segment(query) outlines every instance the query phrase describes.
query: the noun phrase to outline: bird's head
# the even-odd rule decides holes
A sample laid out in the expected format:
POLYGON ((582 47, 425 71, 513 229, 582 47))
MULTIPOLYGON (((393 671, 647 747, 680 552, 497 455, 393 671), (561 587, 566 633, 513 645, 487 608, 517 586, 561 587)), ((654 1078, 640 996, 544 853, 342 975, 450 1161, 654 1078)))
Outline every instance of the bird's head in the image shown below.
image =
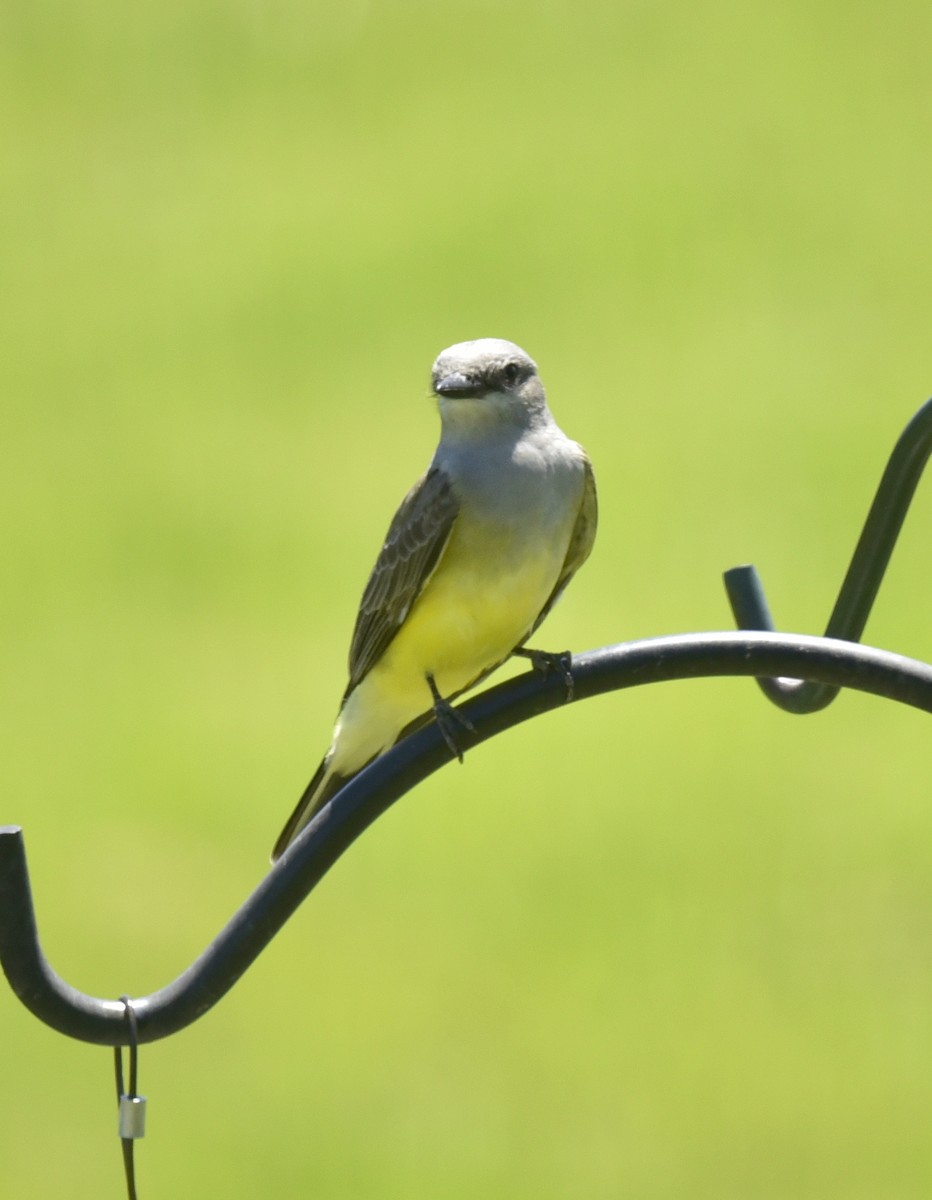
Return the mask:
POLYGON ((545 394, 534 362, 517 344, 501 339, 487 338, 455 344, 443 351, 435 361, 432 372, 432 389, 438 400, 442 418, 463 427, 484 423, 489 420, 506 421, 526 426, 538 413, 546 412, 545 394))

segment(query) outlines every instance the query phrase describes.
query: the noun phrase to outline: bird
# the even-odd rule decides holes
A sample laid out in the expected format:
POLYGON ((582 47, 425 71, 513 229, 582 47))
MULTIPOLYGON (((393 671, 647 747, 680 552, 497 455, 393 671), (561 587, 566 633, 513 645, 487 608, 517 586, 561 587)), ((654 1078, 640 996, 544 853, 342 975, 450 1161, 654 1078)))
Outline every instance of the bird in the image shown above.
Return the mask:
MULTIPOLYGON (((564 434, 551 415, 535 361, 512 341, 483 337, 449 346, 435 360, 430 378, 442 425, 439 442, 430 464, 399 505, 363 594, 349 652, 349 676, 330 747, 275 844, 271 861, 276 861, 310 820, 357 773, 404 736, 436 716, 447 745, 462 759, 453 729, 470 726, 449 702, 478 683, 515 653, 530 657, 536 666, 554 665, 546 654, 525 646, 592 549, 597 525, 597 496, 592 466, 584 449, 564 434)), ((565 658, 558 664, 572 687, 565 658)))

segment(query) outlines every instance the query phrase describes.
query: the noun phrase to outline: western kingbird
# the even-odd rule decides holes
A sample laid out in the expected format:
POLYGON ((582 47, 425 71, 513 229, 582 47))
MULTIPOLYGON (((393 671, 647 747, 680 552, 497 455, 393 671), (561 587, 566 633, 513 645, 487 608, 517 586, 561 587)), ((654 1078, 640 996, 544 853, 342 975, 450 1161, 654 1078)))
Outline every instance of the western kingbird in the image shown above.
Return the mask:
POLYGON ((591 465, 582 447, 564 435, 550 413, 535 362, 515 344, 498 338, 459 343, 443 351, 433 365, 432 386, 441 417, 441 437, 431 464, 398 508, 361 600, 349 656, 349 680, 329 750, 276 843, 272 857, 276 860, 314 815, 354 774, 435 713, 451 748, 449 701, 479 681, 525 645, 591 551, 597 524, 596 490, 591 465))

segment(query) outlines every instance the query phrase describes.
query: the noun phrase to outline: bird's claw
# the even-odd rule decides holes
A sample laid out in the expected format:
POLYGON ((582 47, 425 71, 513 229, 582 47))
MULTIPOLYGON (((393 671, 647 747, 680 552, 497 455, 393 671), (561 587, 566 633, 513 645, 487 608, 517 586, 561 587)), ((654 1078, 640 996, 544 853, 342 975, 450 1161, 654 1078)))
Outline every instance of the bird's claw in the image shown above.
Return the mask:
POLYGON ((519 648, 514 653, 530 660, 533 669, 546 676, 552 673, 559 673, 563 680, 566 691, 565 702, 570 703, 574 697, 574 680, 572 672, 572 655, 570 651, 556 652, 550 652, 534 649, 519 648))
POLYGON ((454 735, 454 730, 458 727, 471 733, 475 733, 475 728, 471 721, 455 708, 446 699, 441 696, 432 675, 427 675, 427 680, 433 699, 433 712, 444 741, 453 755, 462 763, 464 759, 463 752, 454 735))

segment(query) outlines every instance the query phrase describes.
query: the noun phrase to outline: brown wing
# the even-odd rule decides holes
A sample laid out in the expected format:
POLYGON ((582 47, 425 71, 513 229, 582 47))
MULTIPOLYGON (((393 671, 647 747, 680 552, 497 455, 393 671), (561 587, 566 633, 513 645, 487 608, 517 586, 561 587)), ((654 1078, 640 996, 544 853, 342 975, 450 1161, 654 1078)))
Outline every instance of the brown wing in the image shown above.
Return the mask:
POLYGON ((436 566, 450 535, 459 505, 448 477, 439 468, 432 468, 415 484, 398 509, 363 595, 350 649, 348 695, 355 688, 386 650, 436 566))
POLYGON ((585 561, 591 552, 595 537, 598 517, 597 495, 593 470, 590 462, 586 458, 584 489, 579 511, 569 543, 564 563, 556 585, 529 633, 528 637, 540 626, 578 569, 585 561))

